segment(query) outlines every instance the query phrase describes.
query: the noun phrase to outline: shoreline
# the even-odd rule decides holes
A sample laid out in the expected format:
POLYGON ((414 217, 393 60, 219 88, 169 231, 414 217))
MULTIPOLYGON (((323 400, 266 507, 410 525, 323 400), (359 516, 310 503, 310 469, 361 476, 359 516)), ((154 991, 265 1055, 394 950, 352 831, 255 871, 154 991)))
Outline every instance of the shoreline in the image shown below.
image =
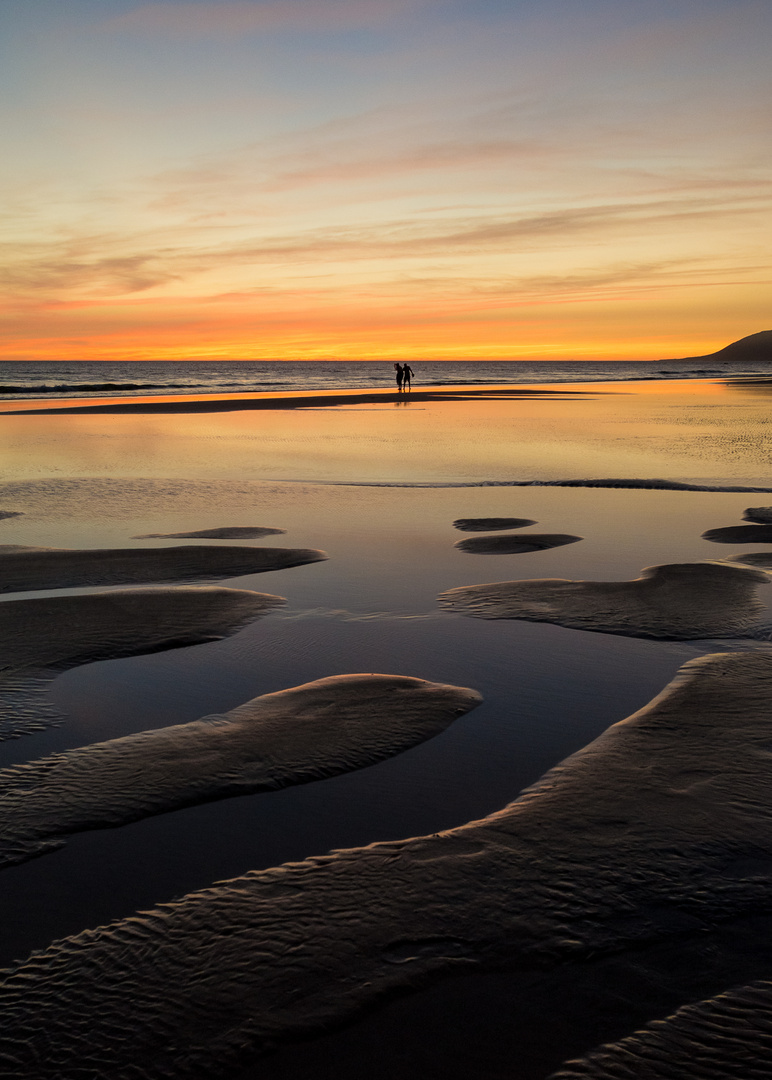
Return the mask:
MULTIPOLYGON (((36 415, 54 413, 142 413, 210 412, 251 409, 293 409, 307 407, 327 407, 356 404, 399 404, 411 401, 432 402, 475 400, 531 398, 545 397, 553 400, 566 395, 578 398, 593 391, 587 390, 545 388, 531 384, 520 386, 491 384, 480 387, 453 386, 400 392, 393 390, 356 390, 277 392, 256 392, 252 394, 170 395, 91 399, 61 398, 42 407, 27 407, 40 399, 0 402, 0 415, 36 415)), ((551 387, 561 384, 547 384, 551 387)))

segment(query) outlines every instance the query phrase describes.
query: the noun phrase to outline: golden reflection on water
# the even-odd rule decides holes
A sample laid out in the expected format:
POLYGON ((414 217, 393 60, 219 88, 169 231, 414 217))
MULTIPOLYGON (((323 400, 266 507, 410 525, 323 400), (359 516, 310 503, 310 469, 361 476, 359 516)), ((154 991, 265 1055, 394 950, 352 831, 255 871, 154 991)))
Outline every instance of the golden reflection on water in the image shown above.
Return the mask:
POLYGON ((0 446, 4 479, 58 475, 357 481, 409 483, 614 477, 663 478, 762 484, 768 475, 768 415, 764 390, 745 386, 742 394, 722 383, 697 381, 646 382, 564 386, 551 396, 426 402, 405 394, 401 400, 349 406, 158 414, 11 415, 0 417, 0 446))

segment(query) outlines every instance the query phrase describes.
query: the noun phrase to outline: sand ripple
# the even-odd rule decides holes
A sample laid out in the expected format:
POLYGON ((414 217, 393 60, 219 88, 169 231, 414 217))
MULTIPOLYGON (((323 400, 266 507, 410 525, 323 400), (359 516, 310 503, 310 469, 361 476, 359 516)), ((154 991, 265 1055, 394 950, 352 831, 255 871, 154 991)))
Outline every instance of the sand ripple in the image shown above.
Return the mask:
POLYGON ((763 572, 716 563, 685 563, 646 567, 637 580, 618 582, 575 581, 564 579, 520 580, 459 587, 443 593, 437 598, 443 607, 472 617, 488 619, 516 619, 554 623, 571 628, 661 639, 688 639, 745 634, 757 624, 764 607, 755 597, 756 586, 770 581, 763 572))
POLYGON ((772 524, 772 507, 760 507, 756 508, 747 508, 744 512, 743 517, 746 521, 764 524, 772 524))
POLYGON ((441 732, 461 714, 476 706, 481 698, 473 691, 406 677, 369 674, 332 677, 257 698, 225 714, 83 747, 0 771, 0 810, 4 823, 0 839, 0 866, 17 863, 63 846, 68 836, 81 830, 110 827, 206 801, 271 790, 333 776, 381 761, 441 732))
POLYGON ((772 1074, 772 982, 763 981, 731 990, 712 999, 680 1009, 666 1020, 656 1022, 620 1042, 602 1047, 580 1060, 569 1063, 552 1076, 551 1080, 710 1080, 767 1080, 772 1074))
POLYGON ((485 532, 490 531, 522 528, 536 524, 535 520, 520 518, 498 517, 494 518, 464 518, 455 520, 452 525, 460 531, 477 532, 485 532))
POLYGON ((166 539, 189 538, 234 539, 256 539, 268 535, 284 534, 286 530, 278 528, 255 526, 247 526, 245 527, 223 527, 184 532, 168 533, 158 533, 140 534, 131 538, 136 539, 147 539, 151 538, 166 539))
POLYGON ((317 549, 297 549, 188 545, 165 548, 88 549, 76 550, 4 545, 0 547, 0 592, 9 592, 76 587, 136 584, 140 583, 213 580, 275 570, 324 560, 328 555, 317 549))
POLYGON ((49 726, 61 717, 42 694, 46 685, 61 671, 90 662, 147 653, 216 640, 230 634, 284 602, 281 597, 256 592, 215 587, 182 587, 174 588, 134 589, 84 595, 4 601, 0 606, 0 740, 49 726))
POLYGON ((112 1080, 224 1077, 275 1042, 341 1022, 389 992, 422 985, 433 977, 493 966, 532 970, 710 928, 716 922, 772 902, 772 654, 742 653, 709 656, 686 664, 672 684, 649 705, 552 770, 502 811, 478 822, 429 836, 340 852, 245 875, 119 922, 58 942, 4 972, 0 992, 4 1021, 0 1041, 0 1063, 8 1080, 49 1080, 101 1075, 112 1080))
POLYGON ((726 557, 726 562, 736 562, 757 567, 760 569, 772 569, 772 552, 768 551, 764 552, 744 553, 726 557))
POLYGON ((493 554, 506 554, 523 553, 548 549, 577 542, 584 538, 567 534, 532 534, 503 535, 472 537, 457 542, 454 546, 468 553, 493 554))
POLYGON ((772 524, 750 524, 746 525, 710 529, 702 534, 704 539, 718 543, 772 543, 772 524))

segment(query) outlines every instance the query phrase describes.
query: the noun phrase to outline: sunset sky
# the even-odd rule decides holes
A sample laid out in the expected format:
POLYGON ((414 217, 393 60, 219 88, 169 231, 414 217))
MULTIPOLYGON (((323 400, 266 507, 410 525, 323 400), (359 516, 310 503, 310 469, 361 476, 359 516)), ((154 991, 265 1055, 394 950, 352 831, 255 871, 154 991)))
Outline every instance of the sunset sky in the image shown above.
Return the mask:
POLYGON ((759 0, 165 0, 0 0, 3 227, 1 359, 323 358, 432 357, 657 358, 705 353, 770 326, 772 2, 759 0))

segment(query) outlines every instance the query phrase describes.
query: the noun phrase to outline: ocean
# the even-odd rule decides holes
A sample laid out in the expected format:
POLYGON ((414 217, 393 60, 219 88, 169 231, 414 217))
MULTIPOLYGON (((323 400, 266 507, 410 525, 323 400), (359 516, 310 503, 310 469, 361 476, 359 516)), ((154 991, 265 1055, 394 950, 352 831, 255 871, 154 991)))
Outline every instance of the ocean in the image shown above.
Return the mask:
MULTIPOLYGON (((79 398, 104 395, 117 396, 262 392, 289 392, 309 390, 372 389, 395 385, 392 361, 189 361, 48 361, 0 362, 0 400, 17 400, 23 398, 79 398)), ((772 360, 744 364, 733 361, 535 361, 448 361, 413 361, 414 386, 603 382, 719 378, 746 375, 772 376, 772 360)))

